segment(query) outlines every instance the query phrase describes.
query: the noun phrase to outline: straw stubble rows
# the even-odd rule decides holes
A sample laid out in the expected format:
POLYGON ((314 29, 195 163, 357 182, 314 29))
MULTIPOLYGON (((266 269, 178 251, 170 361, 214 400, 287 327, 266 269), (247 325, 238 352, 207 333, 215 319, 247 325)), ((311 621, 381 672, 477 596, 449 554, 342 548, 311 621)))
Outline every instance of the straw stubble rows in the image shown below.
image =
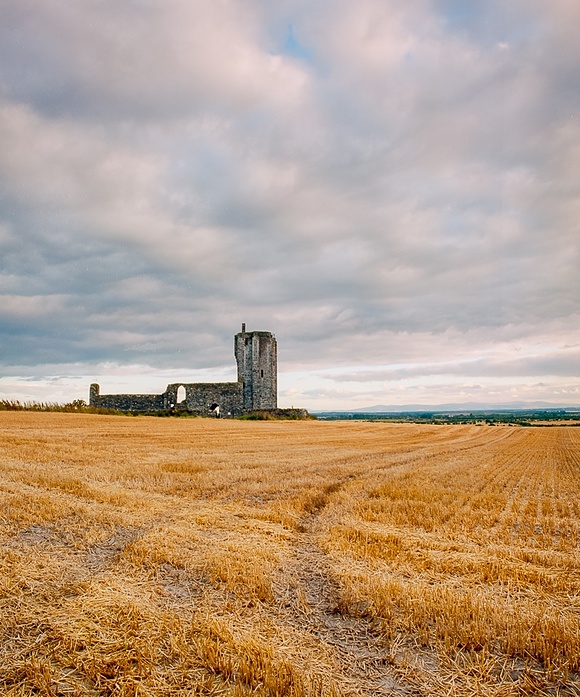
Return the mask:
POLYGON ((293 695, 580 695, 580 497, 580 428, 526 428, 335 422, 249 422, 112 417, 94 415, 8 412, 0 414, 0 683, 3 695, 293 695))

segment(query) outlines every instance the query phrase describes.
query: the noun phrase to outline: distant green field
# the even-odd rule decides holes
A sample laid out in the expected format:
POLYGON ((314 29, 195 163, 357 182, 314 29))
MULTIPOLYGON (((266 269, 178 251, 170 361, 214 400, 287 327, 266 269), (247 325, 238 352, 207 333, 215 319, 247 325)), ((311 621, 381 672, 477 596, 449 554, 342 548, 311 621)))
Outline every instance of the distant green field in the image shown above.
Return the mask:
POLYGON ((350 412, 336 411, 320 412, 315 414, 316 418, 322 420, 356 420, 404 423, 476 424, 485 423, 489 425, 498 424, 508 424, 524 426, 559 424, 580 425, 580 409, 542 409, 540 410, 502 410, 492 411, 488 410, 456 411, 373 412, 350 412))

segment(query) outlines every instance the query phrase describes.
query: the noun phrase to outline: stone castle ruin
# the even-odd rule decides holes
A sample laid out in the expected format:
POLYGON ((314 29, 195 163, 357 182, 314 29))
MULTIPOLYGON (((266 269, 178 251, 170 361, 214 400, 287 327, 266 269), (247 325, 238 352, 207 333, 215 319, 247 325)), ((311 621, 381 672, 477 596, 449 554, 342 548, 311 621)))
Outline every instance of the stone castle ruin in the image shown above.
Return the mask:
POLYGON ((100 385, 95 383, 90 386, 89 405, 93 406, 123 411, 146 412, 182 410, 201 415, 209 415, 238 416, 248 412, 277 409, 277 344, 275 336, 269 332, 257 331, 247 332, 245 324, 242 324, 242 330, 234 336, 234 353, 237 364, 237 382, 227 383, 174 383, 168 385, 165 392, 161 394, 126 394, 100 395, 100 385))

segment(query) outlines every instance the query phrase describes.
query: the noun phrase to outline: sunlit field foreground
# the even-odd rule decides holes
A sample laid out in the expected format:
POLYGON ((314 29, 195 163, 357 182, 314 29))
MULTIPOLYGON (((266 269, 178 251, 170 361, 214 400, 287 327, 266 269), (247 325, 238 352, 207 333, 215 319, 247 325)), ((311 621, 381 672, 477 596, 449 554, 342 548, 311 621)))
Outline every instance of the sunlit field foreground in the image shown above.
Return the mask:
POLYGON ((0 691, 2 695, 226 695, 230 696, 447 695, 580 695, 580 427, 527 428, 327 422, 250 422, 48 413, 0 412, 0 691))

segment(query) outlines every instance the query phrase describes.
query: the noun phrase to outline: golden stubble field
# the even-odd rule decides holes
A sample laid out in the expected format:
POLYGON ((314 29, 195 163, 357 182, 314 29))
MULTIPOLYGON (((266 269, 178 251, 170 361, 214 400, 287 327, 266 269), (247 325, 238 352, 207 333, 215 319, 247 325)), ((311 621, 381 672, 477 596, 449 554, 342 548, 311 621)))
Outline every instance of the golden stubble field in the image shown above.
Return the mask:
POLYGON ((527 428, 336 422, 249 422, 47 413, 0 412, 0 687, 2 695, 142 695, 313 696, 364 695, 580 695, 580 429, 571 427, 527 428))

